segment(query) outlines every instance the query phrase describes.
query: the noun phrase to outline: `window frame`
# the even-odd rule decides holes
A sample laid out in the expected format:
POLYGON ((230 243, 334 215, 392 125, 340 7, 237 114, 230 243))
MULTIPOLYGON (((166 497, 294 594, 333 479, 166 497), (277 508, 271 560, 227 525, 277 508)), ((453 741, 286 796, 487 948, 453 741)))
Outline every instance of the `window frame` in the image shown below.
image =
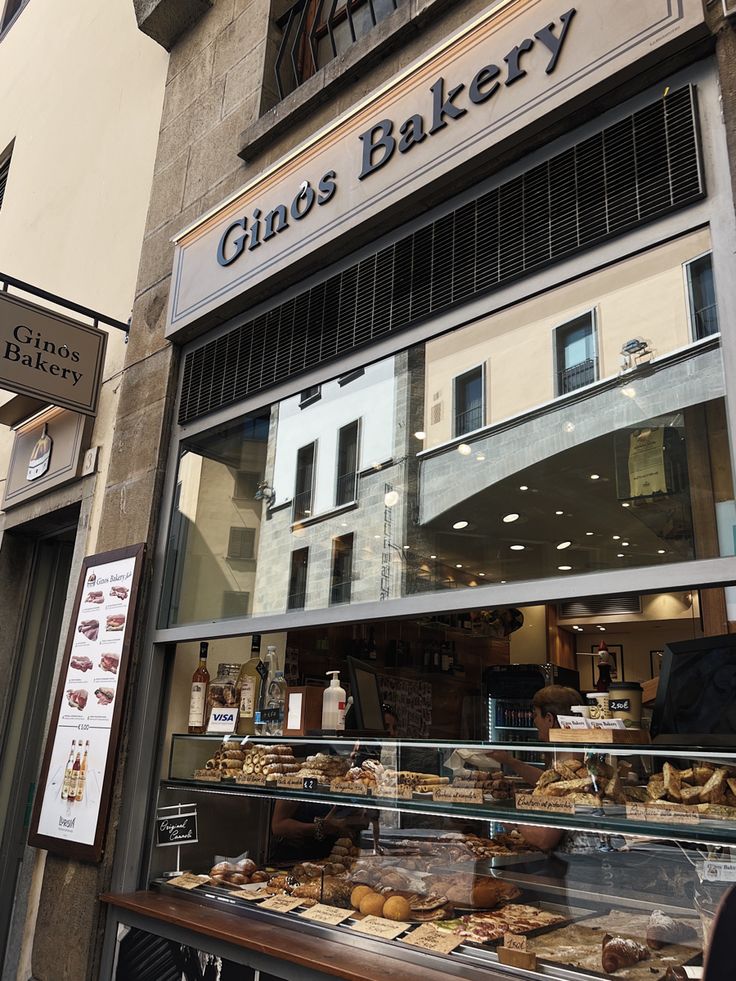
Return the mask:
POLYGON ((310 386, 299 392, 299 408, 304 409, 312 405, 321 400, 322 395, 321 391, 322 387, 321 383, 316 385, 310 386))
POLYGON ((294 494, 292 502, 292 523, 295 524, 314 517, 314 505, 318 452, 318 440, 316 439, 296 449, 296 456, 294 482, 294 494), (297 501, 301 494, 306 492, 298 492, 299 483, 298 479, 299 473, 299 456, 301 452, 312 446, 312 466, 309 492, 310 514, 305 514, 297 515, 297 501))
POLYGON ((20 0, 18 6, 14 12, 8 16, 8 11, 14 0, 6 0, 2 5, 2 12, 0 15, 0 41, 7 32, 14 24, 30 0, 20 0))
MULTIPOLYGON (((452 377, 452 439, 456 439, 484 428, 487 424, 487 405, 488 401, 487 384, 487 362, 483 361, 452 377), (465 377, 479 371, 481 375, 481 422, 480 426, 472 428, 459 432, 457 428, 458 408, 458 383, 465 377)), ((464 415, 471 410, 465 409, 464 415)))
POLYGON ((352 586, 354 579, 355 533, 349 532, 343 535, 334 536, 332 540, 330 579, 328 606, 348 606, 352 604, 352 586), (348 552, 347 567, 347 577, 343 576, 340 581, 336 583, 336 562, 348 552), (336 590, 345 590, 347 585, 347 596, 341 595, 336 597, 336 590), (349 548, 343 546, 349 539, 349 548))
POLYGON ((228 544, 226 558, 230 561, 251 561, 255 558, 256 552, 256 529, 247 526, 237 525, 231 525, 229 529, 228 540, 228 544), (234 532, 241 534, 245 532, 252 532, 250 554, 246 555, 240 554, 232 551, 233 537, 234 532))
POLYGON ((715 274, 713 266, 713 250, 709 249, 693 257, 682 264, 685 294, 687 309, 689 339, 692 344, 720 334, 720 320, 715 282, 715 274), (698 336, 696 312, 692 284, 692 266, 697 262, 706 257, 711 259, 711 274, 713 278, 713 284, 714 304, 718 329, 711 334, 704 334, 702 337, 698 336))
POLYGON ((339 428, 337 434, 337 442, 335 460, 335 480, 333 500, 335 508, 345 507, 358 502, 358 482, 360 471, 360 458, 362 427, 362 418, 360 417, 339 428), (338 501, 341 477, 339 472, 340 452, 340 439, 343 432, 353 426, 356 426, 355 451, 354 488, 352 497, 344 501, 338 501))
POLYGON ((287 594, 286 611, 300 611, 305 609, 306 605, 308 581, 309 563, 309 556, 310 546, 306 546, 291 550, 289 572, 289 588, 287 594), (295 594, 293 587, 295 576, 295 558, 302 553, 304 554, 304 558, 303 565, 304 571, 303 594, 301 603, 296 605, 292 602, 292 598, 295 594))
POLYGON ((582 389, 601 380, 598 334, 598 323, 597 306, 593 306, 582 311, 578 314, 552 328, 553 374, 554 399, 560 398, 582 389), (562 332, 569 329, 575 324, 586 316, 590 317, 590 335, 592 339, 593 355, 592 359, 594 371, 593 380, 568 391, 562 391, 561 378, 561 373, 564 369, 561 357, 561 340, 562 332))

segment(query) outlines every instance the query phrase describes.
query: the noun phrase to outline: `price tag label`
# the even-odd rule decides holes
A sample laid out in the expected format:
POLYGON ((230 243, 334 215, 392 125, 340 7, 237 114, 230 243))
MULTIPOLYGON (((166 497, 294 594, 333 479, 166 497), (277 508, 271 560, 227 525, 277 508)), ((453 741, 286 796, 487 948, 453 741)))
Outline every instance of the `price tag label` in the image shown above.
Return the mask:
POLYGON ((463 939, 446 931, 440 931, 432 923, 427 923, 410 932, 407 936, 402 938, 402 942, 421 948, 441 953, 448 954, 462 944, 463 939))
POLYGON ((556 813, 571 814, 575 814, 575 806, 573 802, 560 798, 549 796, 539 796, 531 794, 517 793, 515 799, 517 809, 556 813))
POLYGON ((442 786, 433 791, 433 801, 437 802, 475 804, 483 804, 483 792, 482 788, 454 788, 451 786, 442 786))
POLYGON ((196 769, 193 775, 195 780, 210 782, 220 782, 222 778, 222 774, 220 770, 212 769, 196 769))
POLYGON ((341 794, 352 796, 365 796, 369 793, 366 785, 358 781, 351 781, 347 782, 333 781, 330 787, 331 792, 341 794))
POLYGON ((679 805, 647 804, 635 802, 631 802, 626 805, 626 815, 628 819, 657 823, 680 824, 698 824, 700 820, 699 812, 690 810, 686 805, 679 805))
POLYGON ((736 863, 714 860, 704 862, 703 867, 703 877, 704 881, 736 882, 736 863))
POLYGON ((511 933, 505 933, 503 939, 503 946, 510 950, 523 951, 527 951, 527 937, 524 935, 518 935, 511 933))
POLYGON ((623 719, 592 719, 591 722, 590 728, 595 729, 622 730, 626 728, 625 724, 623 719))
POLYGON ((352 915, 352 911, 339 908, 323 904, 318 904, 301 912, 299 915, 307 919, 322 923, 333 925, 337 925, 341 923, 352 915))
POLYGON ((318 786, 318 779, 314 777, 303 778, 303 789, 308 791, 312 791, 317 790, 318 786))
POLYGON ((233 897, 250 901, 259 901, 270 898, 272 894, 265 890, 258 890, 260 891, 241 889, 233 890, 229 893, 233 897))
POLYGON ((245 774, 241 773, 236 775, 235 780, 236 784, 241 785, 262 786, 266 786, 266 776, 263 774, 245 774))
POLYGON ((206 876, 202 877, 189 873, 184 874, 168 880, 168 884, 180 888, 187 890, 191 890, 200 886, 207 882, 209 877, 206 876))
POLYGON ((279 788, 290 789, 307 789, 305 786, 305 778, 298 774, 285 774, 277 776, 277 785, 279 788))
POLYGON ((302 904, 302 899, 289 896, 282 896, 276 895, 262 903, 262 908, 285 913, 290 912, 302 904))
POLYGON ((351 925, 351 928, 357 931, 382 938, 391 940, 396 938, 410 927, 410 923, 392 921, 376 916, 368 915, 351 925))

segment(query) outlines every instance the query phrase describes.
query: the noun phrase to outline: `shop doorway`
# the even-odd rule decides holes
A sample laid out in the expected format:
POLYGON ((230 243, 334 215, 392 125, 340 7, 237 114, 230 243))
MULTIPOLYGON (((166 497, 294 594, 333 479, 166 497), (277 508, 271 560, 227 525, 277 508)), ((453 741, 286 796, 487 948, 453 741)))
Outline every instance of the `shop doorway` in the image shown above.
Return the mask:
POLYGON ((28 568, 25 598, 16 611, 4 610, 5 629, 14 630, 16 639, 8 680, 10 694, 0 733, 0 963, 5 963, 14 908, 42 752, 46 716, 50 700, 77 529, 78 511, 78 506, 55 517, 53 529, 47 517, 41 526, 25 527, 22 536, 12 535, 14 556, 24 553, 27 560, 18 565, 28 568))

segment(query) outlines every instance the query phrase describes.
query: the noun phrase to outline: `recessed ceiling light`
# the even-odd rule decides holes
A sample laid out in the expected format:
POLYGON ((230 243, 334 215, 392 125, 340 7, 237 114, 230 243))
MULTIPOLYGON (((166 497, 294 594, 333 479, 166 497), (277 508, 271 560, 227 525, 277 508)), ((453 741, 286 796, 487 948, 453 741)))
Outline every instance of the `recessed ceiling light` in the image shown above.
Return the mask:
POLYGON ((630 507, 630 503, 628 502, 623 502, 622 505, 623 508, 628 508, 630 507))
POLYGON ((378 535, 374 535, 374 539, 378 540, 382 536, 378 535))
POLYGON ((658 554, 665 554, 665 550, 663 549, 659 549, 658 552, 658 554))
POLYGON ((619 558, 623 558, 624 557, 624 553, 617 553, 617 557, 619 558))
POLYGON ((573 624, 572 629, 577 630, 581 629, 580 628, 578 625, 574 625, 573 624))
POLYGON ((562 550, 566 549, 570 547, 572 543, 571 541, 564 541, 562 542, 561 542, 556 546, 557 550, 562 550))
POLYGON ((423 431, 418 431, 413 435, 419 440, 424 440, 427 434, 423 431))
POLYGON ((407 550, 411 547, 408 545, 404 545, 403 548, 405 550, 407 550))
POLYGON ((477 574, 479 575, 477 576, 481 577, 485 577, 486 574, 483 572, 481 572, 477 574))
POLYGON ((564 514, 565 513, 561 510, 556 510, 555 513, 558 516, 560 516, 564 514))
POLYGON ((589 475, 591 480, 596 480, 600 479, 600 475, 595 473, 593 473, 589 475))
POLYGON ((566 421, 563 426, 564 431, 569 433, 575 431, 575 424, 570 421, 566 421))
POLYGON ((598 629, 603 632, 605 632, 606 628, 603 626, 599 626, 598 629))
POLYGON ((458 569, 462 569, 463 568, 462 564, 456 564, 456 568, 458 569))
POLYGON ((454 530, 460 530, 464 529, 468 527, 469 522, 465 520, 456 521, 452 526, 454 530))
POLYGON ((505 584, 508 582, 505 580, 501 580, 501 584, 505 584))
POLYGON ((505 515, 502 519, 504 523, 512 523, 519 519, 520 515, 519 513, 510 513, 505 515))
POLYGON ((520 544, 515 544, 510 546, 510 549, 516 551, 520 551, 525 549, 525 546, 520 544))
POLYGON ((636 392, 635 388, 631 387, 626 387, 621 389, 621 394, 629 398, 636 398, 636 392))
POLYGON ((458 452, 462 455, 466 456, 472 453, 471 447, 468 444, 462 443, 457 447, 458 452))
POLYGON ((520 485, 519 489, 522 491, 526 491, 529 489, 527 485, 520 485))
POLYGON ((630 543, 627 541, 622 541, 621 544, 622 547, 626 547, 629 546, 630 543))
POLYGON ((593 536, 594 534, 594 532, 590 531, 585 532, 586 536, 593 536))
POLYGON ((480 453, 476 454, 476 460, 480 462, 481 462, 485 461, 486 457, 484 453, 480 453))
POLYGON ((395 506, 400 500, 400 496, 398 492, 394 490, 387 492, 384 496, 384 503, 386 507, 390 508, 395 506))
POLYGON ((435 559, 437 558, 436 554, 433 554, 429 556, 431 559, 435 559))
POLYGON ((621 536, 619 535, 614 535, 613 534, 612 539, 616 541, 620 540, 621 536))
POLYGON ((569 571, 573 568, 569 565, 561 565, 557 567, 559 571, 569 571))

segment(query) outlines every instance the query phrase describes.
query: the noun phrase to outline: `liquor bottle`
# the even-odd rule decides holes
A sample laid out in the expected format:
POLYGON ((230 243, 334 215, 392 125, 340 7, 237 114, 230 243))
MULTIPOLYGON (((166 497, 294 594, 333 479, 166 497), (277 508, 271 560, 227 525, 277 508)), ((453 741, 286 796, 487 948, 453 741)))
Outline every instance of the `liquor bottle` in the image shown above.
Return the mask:
POLYGON ((612 684, 611 667, 613 659, 604 641, 601 641, 597 651, 598 659, 598 677, 595 687, 596 692, 607 692, 612 684))
POLYGON ((286 684, 283 671, 277 669, 268 687, 267 708, 268 720, 266 724, 266 734, 270 736, 282 736, 283 732, 286 695, 286 684))
POLYGON ((81 750, 81 739, 77 750, 72 769, 69 785, 67 800, 70 802, 76 801, 77 789, 81 764, 80 752, 81 750))
POLYGON ((70 753, 65 767, 61 793, 61 800, 68 800, 72 773, 76 740, 72 740, 70 753))
POLYGON ((255 718, 259 700, 261 681, 259 666, 262 662, 260 653, 261 639, 261 634, 253 634, 251 642, 251 658, 243 664, 238 680, 241 692, 240 696, 239 715, 237 730, 239 735, 255 735, 255 718))
POLYGON ((210 676, 207 667, 208 642, 200 642, 199 663, 193 675, 191 684, 188 729, 188 733, 205 733, 207 726, 207 695, 210 676))
POLYGON ((83 799, 86 786, 86 778, 88 754, 89 740, 86 740, 84 754, 81 763, 79 773, 77 778, 77 782, 75 800, 80 803, 83 799))
POLYGON ((261 680, 258 697, 257 707, 255 716, 254 725, 256 735, 262 736, 267 733, 265 713, 269 680, 275 673, 275 647, 269 646, 267 650, 267 663, 260 659, 257 665, 257 672, 261 680))

